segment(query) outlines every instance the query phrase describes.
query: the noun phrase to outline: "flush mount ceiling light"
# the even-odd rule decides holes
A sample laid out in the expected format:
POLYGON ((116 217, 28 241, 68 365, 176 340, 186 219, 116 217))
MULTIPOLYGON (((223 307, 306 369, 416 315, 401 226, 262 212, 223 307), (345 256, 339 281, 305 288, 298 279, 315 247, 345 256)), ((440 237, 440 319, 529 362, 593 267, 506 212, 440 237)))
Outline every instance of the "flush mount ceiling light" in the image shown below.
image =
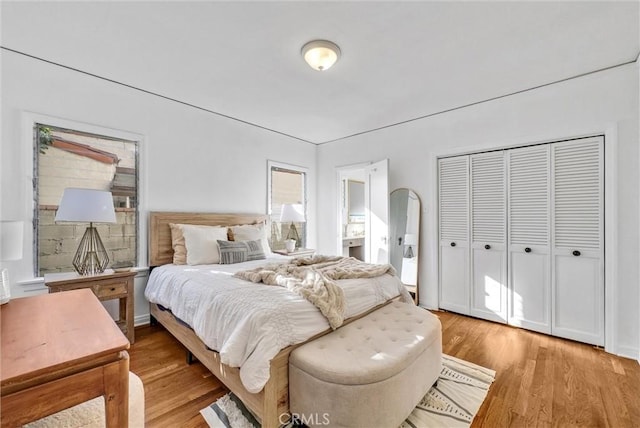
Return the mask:
POLYGON ((307 63, 314 69, 320 71, 324 71, 330 68, 340 58, 341 52, 339 47, 335 43, 324 40, 315 40, 307 43, 302 47, 302 55, 307 63))

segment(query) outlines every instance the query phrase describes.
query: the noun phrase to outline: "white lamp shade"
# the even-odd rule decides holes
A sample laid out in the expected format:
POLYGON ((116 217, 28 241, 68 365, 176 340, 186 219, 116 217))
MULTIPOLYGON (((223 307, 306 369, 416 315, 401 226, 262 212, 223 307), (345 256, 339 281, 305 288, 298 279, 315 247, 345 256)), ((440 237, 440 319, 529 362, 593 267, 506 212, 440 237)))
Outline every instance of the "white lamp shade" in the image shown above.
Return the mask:
POLYGON ((70 188, 65 188, 55 219, 56 222, 60 221, 65 222, 88 222, 111 223, 116 223, 116 219, 112 196, 111 192, 92 189, 70 188))
POLYGON ((302 204, 283 204, 281 213, 280 218, 280 222, 305 222, 304 208, 303 208, 302 204))
POLYGON ((404 244, 407 245, 417 245, 417 235, 415 234, 405 234, 404 239, 404 244))
POLYGON ((4 261, 19 260, 22 258, 23 244, 23 239, 24 221, 2 221, 0 224, 0 260, 4 261))

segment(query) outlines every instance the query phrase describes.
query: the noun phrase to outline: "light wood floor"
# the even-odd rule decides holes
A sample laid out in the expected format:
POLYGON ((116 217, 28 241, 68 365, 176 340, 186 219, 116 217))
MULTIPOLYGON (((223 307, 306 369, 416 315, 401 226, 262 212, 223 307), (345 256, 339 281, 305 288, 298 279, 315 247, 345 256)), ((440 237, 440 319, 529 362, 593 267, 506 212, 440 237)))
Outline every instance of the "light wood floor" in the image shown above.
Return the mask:
MULTIPOLYGON (((443 352, 497 371, 496 379, 472 426, 477 427, 573 426, 580 427, 640 427, 640 366, 637 361, 616 357, 591 346, 450 313, 437 312, 443 326, 443 352)), ((144 327, 136 329, 136 341, 130 350, 131 370, 141 378, 145 387, 146 417, 147 427, 207 427, 199 411, 227 391, 201 364, 186 365, 184 348, 161 327, 144 327)))

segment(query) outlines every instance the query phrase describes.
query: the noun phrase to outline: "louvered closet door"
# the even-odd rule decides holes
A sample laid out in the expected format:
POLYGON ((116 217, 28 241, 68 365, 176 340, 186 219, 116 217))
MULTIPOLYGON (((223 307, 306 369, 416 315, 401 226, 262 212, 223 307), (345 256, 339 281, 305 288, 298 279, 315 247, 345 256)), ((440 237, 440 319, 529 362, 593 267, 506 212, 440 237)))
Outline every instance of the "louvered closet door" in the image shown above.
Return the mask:
POLYGON ((506 185, 504 152, 500 151, 470 156, 471 194, 471 304, 470 311, 471 315, 490 320, 507 323, 507 297, 508 293, 506 275, 506 185))
POLYGON ((440 300, 439 304, 441 308, 464 314, 469 314, 469 240, 468 236, 469 226, 469 208, 468 204, 469 190, 469 173, 468 156, 439 159, 439 212, 440 242, 440 268, 439 272, 440 290, 440 300))
POLYGON ((603 247, 602 243, 603 229, 603 183, 602 179, 603 169, 603 137, 591 138, 552 144, 553 197, 553 225, 552 334, 558 336, 602 346, 604 345, 604 308, 603 247))
POLYGON ((549 144, 511 150, 507 151, 508 167, 508 218, 509 245, 508 266, 509 300, 508 320, 510 324, 549 334, 551 332, 550 273, 550 154, 549 144))

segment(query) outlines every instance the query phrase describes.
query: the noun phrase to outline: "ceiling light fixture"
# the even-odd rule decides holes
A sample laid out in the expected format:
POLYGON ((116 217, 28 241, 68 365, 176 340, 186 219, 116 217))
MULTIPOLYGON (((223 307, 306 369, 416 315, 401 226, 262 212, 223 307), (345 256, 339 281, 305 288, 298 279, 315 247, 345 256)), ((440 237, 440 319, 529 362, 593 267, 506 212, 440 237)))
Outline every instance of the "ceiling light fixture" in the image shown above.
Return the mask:
POLYGON ((314 69, 320 71, 325 71, 335 64, 340 57, 341 53, 340 48, 335 43, 324 40, 315 40, 307 43, 302 47, 302 55, 307 63, 314 69))

